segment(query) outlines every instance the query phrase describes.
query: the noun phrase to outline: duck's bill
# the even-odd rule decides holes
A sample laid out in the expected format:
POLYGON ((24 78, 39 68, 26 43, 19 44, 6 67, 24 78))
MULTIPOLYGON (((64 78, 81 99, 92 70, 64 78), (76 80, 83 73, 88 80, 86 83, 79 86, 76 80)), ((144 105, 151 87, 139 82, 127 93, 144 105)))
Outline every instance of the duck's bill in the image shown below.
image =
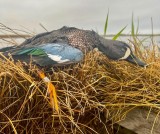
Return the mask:
POLYGON ((127 61, 140 66, 142 67, 146 67, 148 65, 146 63, 140 60, 140 59, 133 55, 131 55, 126 59, 127 61))

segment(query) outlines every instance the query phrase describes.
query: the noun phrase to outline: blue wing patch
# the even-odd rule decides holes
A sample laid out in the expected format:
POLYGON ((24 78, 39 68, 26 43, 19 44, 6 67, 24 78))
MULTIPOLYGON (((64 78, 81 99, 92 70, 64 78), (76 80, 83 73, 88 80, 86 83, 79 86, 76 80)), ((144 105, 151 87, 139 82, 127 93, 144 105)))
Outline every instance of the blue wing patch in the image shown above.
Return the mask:
POLYGON ((39 46, 48 56, 50 58, 55 61, 59 63, 70 62, 77 62, 82 60, 83 59, 83 55, 82 51, 67 44, 61 44, 53 43, 49 43, 47 44, 43 44, 39 46))

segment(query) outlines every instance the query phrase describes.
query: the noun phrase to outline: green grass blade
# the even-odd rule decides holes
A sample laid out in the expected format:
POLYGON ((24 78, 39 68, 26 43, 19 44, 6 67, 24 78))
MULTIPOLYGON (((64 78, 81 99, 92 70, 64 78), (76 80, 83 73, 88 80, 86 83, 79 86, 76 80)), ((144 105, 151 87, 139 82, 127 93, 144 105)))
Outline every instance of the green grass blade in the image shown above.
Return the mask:
MULTIPOLYGON (((134 41, 135 42, 133 43, 138 45, 137 40, 137 35, 135 35, 135 29, 134 20, 134 16, 132 12, 132 16, 131 29, 131 35, 134 41)), ((135 45, 135 47, 136 47, 136 46, 135 45)))
POLYGON ((134 38, 135 32, 134 29, 135 31, 134 24, 134 18, 132 13, 132 19, 131 30, 131 34, 134 38))
POLYGON ((108 25, 109 13, 109 9, 108 11, 105 24, 104 29, 104 34, 105 36, 107 31, 108 25))
POLYGON ((138 35, 139 27, 139 17, 138 20, 136 32, 136 35, 138 35))
POLYGON ((112 39, 112 40, 116 40, 121 34, 127 26, 127 25, 119 31, 112 39))

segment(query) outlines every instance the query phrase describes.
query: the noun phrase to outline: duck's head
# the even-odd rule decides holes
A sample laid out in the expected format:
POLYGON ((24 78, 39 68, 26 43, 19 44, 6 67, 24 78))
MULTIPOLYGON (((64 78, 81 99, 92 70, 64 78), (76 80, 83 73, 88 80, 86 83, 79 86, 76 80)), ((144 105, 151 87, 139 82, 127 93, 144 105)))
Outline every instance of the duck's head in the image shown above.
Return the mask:
POLYGON ((138 65, 142 67, 146 67, 147 65, 147 64, 138 58, 131 52, 131 53, 125 60, 131 63, 138 65))
POLYGON ((147 65, 146 63, 142 61, 134 55, 129 45, 123 42, 114 40, 109 40, 102 37, 100 37, 100 42, 102 43, 98 46, 97 46, 99 50, 109 58, 115 60, 125 60, 131 63, 144 67, 147 65))

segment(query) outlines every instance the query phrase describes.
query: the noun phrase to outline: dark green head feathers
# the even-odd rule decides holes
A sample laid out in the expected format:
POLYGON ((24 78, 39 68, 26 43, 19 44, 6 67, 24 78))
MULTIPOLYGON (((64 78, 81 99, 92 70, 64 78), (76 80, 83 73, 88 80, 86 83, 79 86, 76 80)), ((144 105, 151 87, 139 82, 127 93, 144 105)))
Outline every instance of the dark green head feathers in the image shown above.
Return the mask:
POLYGON ((72 27, 63 27, 60 29, 49 32, 39 34, 29 39, 28 39, 20 45, 18 46, 6 48, 1 49, 0 51, 4 53, 7 56, 9 52, 15 60, 18 60, 23 61, 29 63, 31 58, 35 64, 37 64, 41 66, 59 66, 69 64, 76 63, 82 60, 85 53, 92 50, 96 48, 104 54, 109 58, 115 60, 125 60, 134 64, 136 64, 140 66, 145 66, 146 64, 136 57, 133 53, 130 47, 130 46, 125 43, 119 41, 109 40, 102 37, 97 34, 96 32, 88 30, 83 30, 72 27))

